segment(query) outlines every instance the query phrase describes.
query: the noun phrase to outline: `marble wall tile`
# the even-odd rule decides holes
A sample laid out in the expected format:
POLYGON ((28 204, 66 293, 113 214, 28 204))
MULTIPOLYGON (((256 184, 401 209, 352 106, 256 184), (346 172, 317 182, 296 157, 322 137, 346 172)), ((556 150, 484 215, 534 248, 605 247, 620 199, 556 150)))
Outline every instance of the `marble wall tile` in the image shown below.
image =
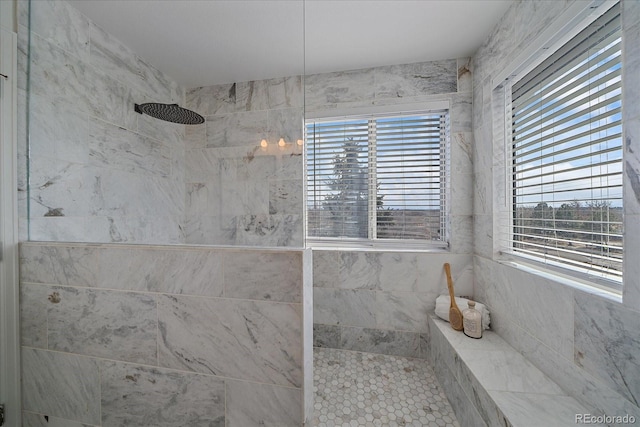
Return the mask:
POLYGON ((100 377, 97 363, 92 359, 86 357, 23 347, 22 352, 22 405, 24 410, 94 425, 100 425, 100 377))
POLYGON ((282 387, 241 381, 227 380, 226 385, 227 400, 226 404, 227 412, 227 427, 264 426, 301 426, 303 421, 302 410, 302 393, 300 389, 282 387))
POLYGON ((302 311, 300 305, 219 299, 210 299, 176 296, 164 296, 159 298, 158 318, 160 331, 159 360, 161 366, 279 385, 302 387, 302 311))
POLYGON ((246 112, 213 116, 206 117, 207 125, 207 147, 223 147, 244 146, 257 144, 268 135, 268 111, 251 111, 246 112))
POLYGON ((204 148, 206 144, 206 128, 207 124, 205 123, 199 125, 195 125, 185 126, 184 135, 184 144, 186 151, 196 148, 204 148))
POLYGON ((268 110, 268 127, 267 140, 275 145, 282 137, 289 145, 290 149, 297 149, 297 141, 304 138, 303 134, 304 130, 303 126, 304 120, 303 112, 301 108, 287 108, 289 109, 268 110))
POLYGON ((343 289, 368 289, 372 290, 379 289, 380 285, 380 275, 383 264, 380 261, 378 253, 373 253, 361 251, 337 251, 319 250, 314 252, 314 287, 340 288, 343 289))
POLYGON ((89 151, 87 145, 89 130, 88 114, 77 109, 74 105, 57 98, 49 99, 36 94, 31 94, 29 101, 30 115, 34 118, 30 121, 29 136, 29 148, 31 152, 40 156, 52 157, 70 162, 81 163, 87 163, 89 151))
POLYGON ((371 102, 375 96, 375 73, 374 69, 363 69, 350 71, 309 75, 305 76, 305 104, 314 107, 330 104, 358 101, 366 101, 371 102))
POLYGON ((20 286, 20 336, 22 345, 37 348, 47 348, 47 300, 49 287, 22 283, 20 286))
POLYGON ((529 332, 544 344, 555 350, 564 357, 571 358, 573 343, 573 293, 572 289, 514 268, 486 260, 480 257, 476 257, 475 272, 478 281, 485 288, 486 302, 490 309, 493 316, 501 316, 518 325, 529 332), (548 310, 539 310, 545 306, 548 310))
POLYGON ((278 247, 303 247, 303 219, 301 215, 243 215, 235 218, 236 227, 232 239, 234 245, 278 247))
POLYGON ((202 216, 208 214, 209 199, 208 197, 209 191, 205 183, 197 182, 199 183, 186 183, 186 201, 185 210, 187 215, 194 216, 202 216))
POLYGON ((302 107, 302 76, 290 76, 286 77, 266 80, 245 82, 237 83, 237 107, 238 111, 250 111, 296 107, 302 107))
POLYGON ((510 9, 514 9, 510 15, 514 17, 514 32, 513 37, 507 45, 511 49, 516 48, 520 48, 528 45, 548 27, 564 10, 570 2, 565 0, 556 2, 542 2, 538 1, 522 2, 516 6, 510 9))
POLYGON ((187 165, 185 178, 186 182, 202 182, 206 183, 213 179, 219 180, 219 159, 221 155, 220 151, 216 149, 190 149, 185 152, 185 162, 187 165))
POLYGON ((185 95, 185 89, 181 87, 178 83, 152 65, 145 59, 138 56, 137 59, 139 68, 141 72, 142 79, 131 82, 133 88, 152 98, 147 98, 147 100, 166 103, 170 104, 173 103, 183 104, 185 95))
POLYGON ((27 227, 25 218, 25 224, 23 224, 23 232, 20 236, 25 236, 34 241, 51 241, 80 242, 85 241, 86 237, 85 233, 86 217, 68 217, 55 217, 33 218, 29 220, 28 233, 26 231, 27 227))
POLYGON ((640 357, 637 350, 640 346, 640 334, 632 325, 637 324, 640 313, 593 296, 575 292, 575 363, 584 369, 600 378, 607 384, 633 403, 638 406, 640 401, 640 357))
POLYGON ((640 236, 640 215, 631 215, 625 214, 625 234, 624 241, 625 247, 623 265, 624 273, 623 300, 623 304, 628 307, 634 309, 640 306, 640 263, 636 262, 637 258, 635 257, 639 250, 640 242, 630 237, 633 236, 640 236))
MULTIPOLYGON (((188 126, 161 120, 142 114, 143 115, 137 114, 137 133, 150 137, 170 148, 176 149, 178 153, 184 153, 184 141, 185 129, 191 127, 191 125, 188 126)), ((152 97, 153 101, 158 98, 152 97)), ((196 126, 203 126, 201 125, 193 125, 196 126)))
POLYGON ((341 336, 341 326, 332 325, 314 324, 313 327, 313 347, 336 348, 340 348, 341 336))
POLYGON ((85 111, 89 105, 85 84, 89 71, 85 63, 67 52, 32 33, 30 48, 31 61, 30 74, 30 93, 41 95, 47 99, 59 99, 68 105, 75 104, 79 110, 85 111), (68 84, 68 82, 77 82, 78 84, 68 84))
MULTIPOLYGON (((465 173, 453 173, 450 178, 451 188, 450 210, 453 215, 467 216, 473 214, 473 198, 467 196, 473 192, 473 174, 465 173)), ((451 229, 453 235, 460 231, 456 229, 451 229)), ((462 238, 472 239, 473 238, 467 235, 462 238)))
POLYGON ((443 60, 410 64, 396 65, 374 68, 375 82, 375 99, 388 98, 409 97, 427 94, 443 94, 457 91, 457 60, 443 60))
POLYGON ((624 162, 625 160, 623 183, 624 211, 627 215, 631 214, 636 215, 640 214, 640 122, 640 118, 627 120, 624 124, 624 135, 625 141, 624 162))
POLYGON ((96 167, 86 170, 86 185, 91 189, 89 202, 95 216, 127 216, 131 217, 140 216, 179 216, 183 214, 183 203, 177 204, 175 200, 184 200, 185 189, 182 183, 166 178, 136 174, 111 168, 96 167))
POLYGON ((186 108, 190 109, 204 116, 224 114, 237 112, 236 102, 237 96, 237 83, 225 84, 188 89, 186 92, 186 108))
POLYGON ((238 111, 252 111, 269 110, 269 80, 258 80, 256 81, 239 82, 236 86, 236 107, 238 111))
POLYGON ((137 293, 130 293, 66 287, 50 287, 51 294, 57 294, 57 299, 50 298, 48 304, 48 345, 50 349, 79 354, 150 364, 155 364, 157 360, 157 320, 156 301, 153 296, 137 293))
POLYGON ((76 286, 95 286, 97 282, 96 272, 98 265, 97 254, 95 248, 66 246, 44 245, 23 242, 20 246, 20 277, 22 282, 46 283, 76 286))
POLYGON ((75 216, 85 216, 91 212, 87 190, 86 176, 88 172, 87 166, 82 164, 69 162, 52 158, 32 155, 30 159, 32 169, 30 180, 31 190, 29 195, 31 204, 31 218, 46 217, 75 216))
POLYGON ((411 332, 407 332, 353 327, 341 327, 341 340, 339 348, 357 351, 392 355, 419 358, 419 334, 411 332))
POLYGON ((127 248, 116 248, 100 249, 100 264, 98 278, 98 286, 103 288, 207 296, 222 296, 224 287, 223 278, 223 252, 208 250, 127 248))
POLYGON ((270 80, 270 84, 268 88, 269 106, 272 109, 295 107, 303 107, 302 76, 289 76, 284 78, 272 79, 270 80))
POLYGON ((296 214, 301 215, 304 208, 304 182, 300 180, 271 180, 269 183, 269 214, 296 214))
MULTIPOLYGON (((84 78, 80 82, 87 86, 85 90, 88 110, 91 115, 103 120, 123 127, 127 129, 136 129, 139 114, 135 112, 132 106, 138 101, 137 92, 132 88, 120 82, 104 71, 96 68, 87 67, 84 78)), ((73 86, 66 82, 66 86, 73 86)))
POLYGON ((302 303, 302 254, 298 252, 257 252, 243 251, 241 252, 227 252, 224 256, 224 296, 230 298, 242 298, 246 299, 302 303))
POLYGON ((122 43, 115 37, 105 31, 100 27, 94 23, 90 21, 90 51, 89 64, 95 67, 103 70, 121 82, 125 83, 141 79, 141 71, 138 63, 136 54, 128 47, 122 43))
POLYGON ((472 132, 472 96, 471 92, 465 92, 463 93, 457 94, 452 97, 451 113, 450 114, 451 119, 450 126, 451 132, 472 132))
POLYGON ((365 327, 369 327, 375 324, 375 310, 376 306, 375 297, 375 292, 366 290, 353 290, 318 288, 314 288, 314 309, 313 318, 316 323, 365 327))
POLYGON ((74 241, 97 242, 127 242, 145 244, 177 244, 184 243, 184 234, 183 219, 179 216, 162 216, 142 215, 140 216, 95 216, 84 218, 85 222, 82 237, 74 241))
POLYGON ((31 30, 52 43, 84 60, 88 58, 89 54, 90 26, 90 21, 68 2, 62 2, 48 1, 46 2, 33 2, 30 4, 31 10, 31 30))
POLYGON ((632 403, 598 379, 583 369, 576 369, 573 358, 569 359, 562 357, 554 350, 543 344, 518 326, 512 323, 501 321, 496 331, 516 349, 520 352, 539 369, 551 378, 567 392, 574 396, 581 403, 593 413, 618 414, 632 414, 640 417, 640 408, 632 403))
POLYGON ((472 253, 474 244, 473 237, 473 215, 457 215, 453 214, 449 217, 450 223, 450 230, 451 235, 450 240, 450 250, 456 253, 472 253))
POLYGON ((22 416, 22 426, 25 427, 93 427, 88 424, 78 422, 50 416, 46 415, 23 411, 22 416))
POLYGON ((433 312, 435 308, 435 301, 437 294, 434 295, 413 293, 387 292, 376 292, 376 302, 375 315, 377 328, 403 331, 422 332, 428 332, 428 322, 429 312, 433 312))
POLYGON ((107 167, 126 171, 131 173, 155 175, 165 177, 170 174, 171 163, 169 148, 162 143, 93 118, 90 122, 90 128, 88 141, 89 155, 89 163, 102 167, 107 167))
MULTIPOLYGON (((516 36, 516 32, 521 30, 516 28, 516 16, 518 12, 518 8, 514 5, 508 9, 490 35, 474 55, 474 87, 476 83, 476 77, 483 79, 496 70, 501 70, 508 59, 510 54, 515 46, 513 42, 516 36)), ((529 23, 523 28, 528 28, 529 23)))
MULTIPOLYGON (((451 136, 451 154, 450 167, 451 174, 461 173, 473 175, 473 132, 454 132, 451 136)), ((459 201, 455 195, 452 199, 454 203, 459 201)), ((451 191, 455 190, 455 186, 452 186, 451 191)), ((467 197, 465 198, 473 200, 473 197, 467 197)))
POLYGON ((459 93, 472 92, 473 86, 472 75, 473 77, 473 58, 457 58, 458 77, 457 86, 459 93))
POLYGON ((224 381, 215 377, 141 366, 130 364, 104 361, 101 365, 102 386, 101 391, 102 413, 102 425, 137 425, 170 426, 180 425, 199 426, 225 426, 225 398, 224 381))

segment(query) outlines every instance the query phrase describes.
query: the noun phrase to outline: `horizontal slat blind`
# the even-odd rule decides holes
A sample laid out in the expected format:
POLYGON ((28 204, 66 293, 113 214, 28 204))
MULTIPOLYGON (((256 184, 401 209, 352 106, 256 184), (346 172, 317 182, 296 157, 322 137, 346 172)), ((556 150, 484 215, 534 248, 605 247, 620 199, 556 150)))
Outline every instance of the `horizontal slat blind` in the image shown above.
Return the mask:
POLYGON ((334 238, 384 240, 442 240, 444 207, 443 192, 444 144, 447 137, 445 110, 426 114, 398 117, 365 117, 357 119, 330 122, 312 121, 307 123, 307 236, 314 238, 334 238))
POLYGON ((621 46, 619 5, 616 5, 512 87, 512 108, 513 228, 511 245, 515 251, 554 264, 619 281, 622 276, 622 197, 621 46))

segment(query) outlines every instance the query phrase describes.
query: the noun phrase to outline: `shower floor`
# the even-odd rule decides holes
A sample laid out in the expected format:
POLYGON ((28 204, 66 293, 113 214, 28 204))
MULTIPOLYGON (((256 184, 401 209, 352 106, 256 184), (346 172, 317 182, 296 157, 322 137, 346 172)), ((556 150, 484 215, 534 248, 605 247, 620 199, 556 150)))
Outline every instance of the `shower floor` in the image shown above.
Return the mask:
POLYGON ((313 425, 317 427, 348 426, 420 426, 459 427, 456 417, 431 368, 425 360, 325 348, 314 348, 314 414, 313 425))

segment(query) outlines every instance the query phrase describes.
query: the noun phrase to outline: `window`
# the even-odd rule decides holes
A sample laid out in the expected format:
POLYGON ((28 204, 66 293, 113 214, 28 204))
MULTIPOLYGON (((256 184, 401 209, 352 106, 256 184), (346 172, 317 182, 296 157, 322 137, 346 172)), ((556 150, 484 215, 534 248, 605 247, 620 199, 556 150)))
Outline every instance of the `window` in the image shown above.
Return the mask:
POLYGON ((312 240, 358 242, 367 244, 397 241, 427 241, 444 242, 444 201, 446 143, 448 139, 448 111, 432 111, 408 116, 384 116, 354 117, 337 121, 308 121, 306 126, 307 148, 307 237, 312 240))
POLYGON ((566 44, 513 85, 511 90, 512 194, 512 247, 514 252, 551 265, 585 273, 592 278, 610 279, 619 285, 622 279, 622 202, 621 41, 619 6, 614 6, 566 44))

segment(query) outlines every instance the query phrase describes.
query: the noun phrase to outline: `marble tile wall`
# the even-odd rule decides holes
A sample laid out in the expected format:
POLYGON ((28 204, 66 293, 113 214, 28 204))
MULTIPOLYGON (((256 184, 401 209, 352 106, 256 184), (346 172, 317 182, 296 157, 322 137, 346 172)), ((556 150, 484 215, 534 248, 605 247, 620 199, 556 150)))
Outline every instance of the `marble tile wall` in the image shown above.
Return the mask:
POLYGON ((465 58, 305 76, 305 114, 312 116, 337 111, 344 115, 351 109, 397 105, 400 110, 403 104, 427 103, 434 101, 449 101, 451 129, 450 162, 449 233, 450 253, 381 252, 325 250, 314 251, 314 345, 319 346, 424 358, 428 340, 427 313, 434 310, 436 297, 447 292, 443 268, 444 261, 452 264, 458 294, 473 296, 472 259, 473 170, 472 95, 472 60, 465 58))
POLYGON ((21 0, 19 4, 19 84, 21 103, 19 144, 21 236, 23 240, 105 242, 179 243, 184 241, 183 221, 185 192, 184 179, 184 126, 163 122, 133 112, 133 103, 156 102, 184 104, 184 90, 170 78, 149 64, 65 1, 31 1, 31 28, 27 28, 29 2, 21 0), (26 129, 27 113, 29 120, 30 212, 27 212, 26 129), (27 53, 30 47, 30 88, 27 96, 27 53), (30 236, 27 235, 27 217, 30 222, 30 236), (28 30, 32 38, 29 47, 28 30))
POLYGON ((471 296, 473 291, 472 255, 465 254, 347 251, 316 250, 313 257, 314 285, 314 345, 318 347, 342 348, 360 351, 414 357, 425 357, 428 343, 428 317, 435 307, 435 300, 439 295, 447 293, 446 280, 442 264, 449 262, 452 267, 452 274, 457 294, 471 296))
POLYGON ((474 171, 474 287, 479 300, 489 306, 492 316, 492 328, 547 375, 553 378, 564 391, 574 397, 590 411, 610 415, 639 414, 640 364, 637 355, 640 351, 640 337, 635 326, 640 319, 640 279, 636 258, 639 232, 637 185, 638 165, 636 143, 640 134, 640 118, 636 100, 640 95, 636 69, 640 58, 640 2, 622 0, 623 53, 623 78, 625 158, 625 265, 622 303, 562 285, 558 282, 498 261, 500 245, 501 202, 505 184, 500 170, 503 166, 501 138, 493 128, 501 109, 492 82, 524 47, 531 43, 556 19, 576 2, 543 2, 525 1, 515 3, 474 57, 473 91, 474 171))
POLYGON ((21 336, 25 425, 47 425, 45 415, 53 423, 68 426, 148 425, 233 426, 263 425, 300 426, 312 409, 312 383, 304 380, 312 373, 312 352, 304 349, 304 341, 311 348, 312 309, 309 296, 310 278, 303 273, 304 263, 310 268, 308 255, 298 250, 244 250, 227 248, 97 244, 23 243, 21 247, 21 336))
POLYGON ((303 247, 303 172, 302 147, 296 143, 303 138, 302 76, 295 76, 268 80, 245 82, 190 89, 186 94, 186 106, 206 117, 206 123, 188 128, 185 138, 186 190, 186 215, 185 230, 187 243, 256 246, 280 246, 303 247), (277 145, 281 137, 286 141, 285 148, 277 145), (268 142, 267 148, 260 145, 263 139, 268 142))

